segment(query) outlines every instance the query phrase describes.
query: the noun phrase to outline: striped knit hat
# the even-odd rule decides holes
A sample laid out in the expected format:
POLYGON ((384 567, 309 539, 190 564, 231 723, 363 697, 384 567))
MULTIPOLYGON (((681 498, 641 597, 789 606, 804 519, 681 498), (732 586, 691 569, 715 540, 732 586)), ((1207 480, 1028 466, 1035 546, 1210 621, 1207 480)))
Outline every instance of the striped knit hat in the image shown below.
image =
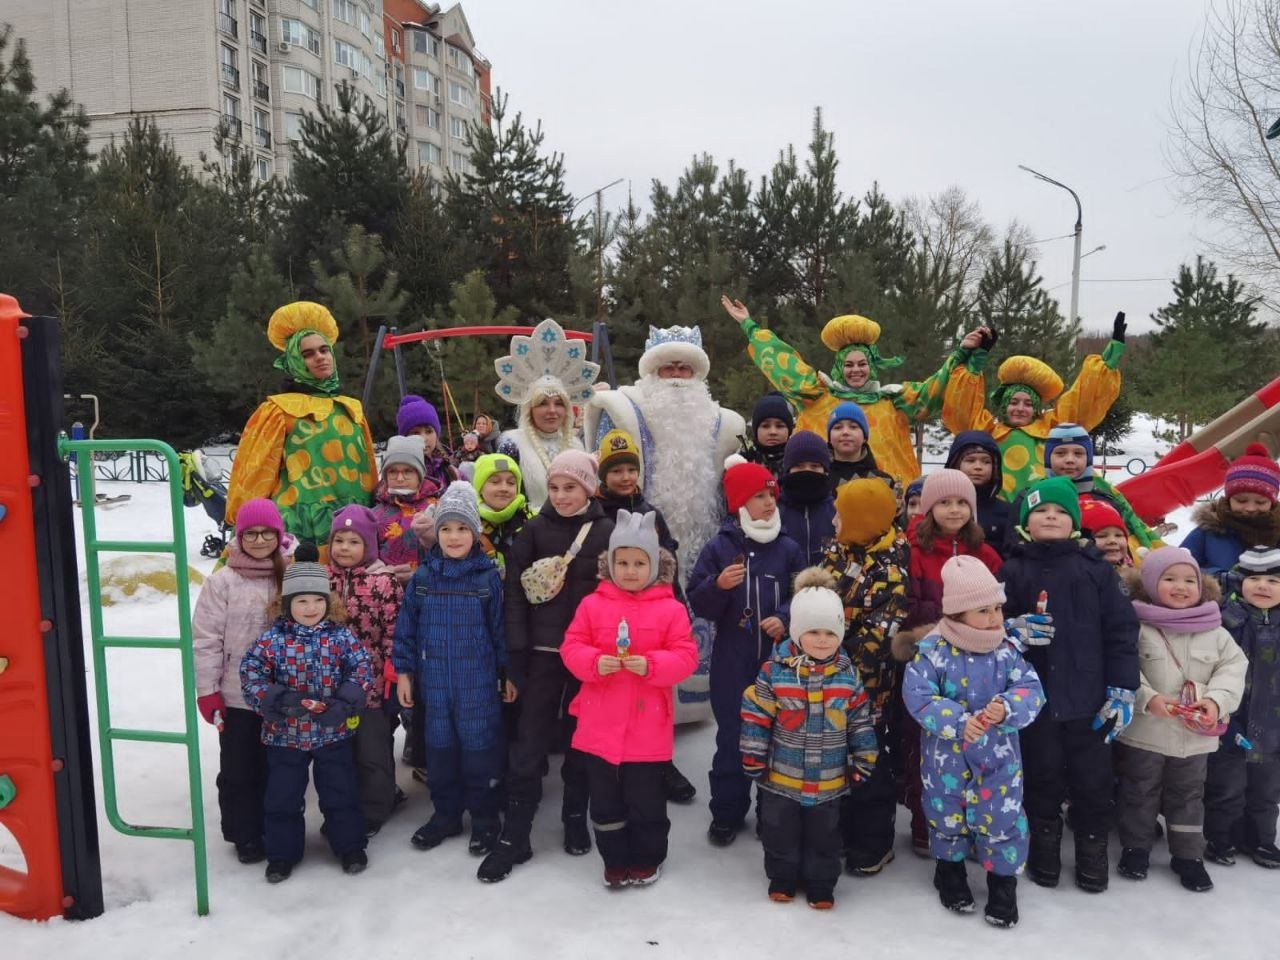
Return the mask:
POLYGON ((289 602, 293 597, 305 595, 319 595, 328 598, 331 592, 327 568, 318 562, 319 553, 315 545, 307 540, 298 546, 294 554, 294 561, 284 571, 281 592, 287 611, 289 602))
POLYGON ((1233 461, 1226 473, 1224 491, 1228 498, 1239 493, 1254 493, 1268 498, 1274 504, 1280 495, 1280 465, 1270 457, 1267 449, 1262 443, 1251 443, 1245 449, 1244 454, 1233 461))
POLYGON ((1243 577, 1265 575, 1280 576, 1280 547, 1255 546, 1241 554, 1234 570, 1243 577))

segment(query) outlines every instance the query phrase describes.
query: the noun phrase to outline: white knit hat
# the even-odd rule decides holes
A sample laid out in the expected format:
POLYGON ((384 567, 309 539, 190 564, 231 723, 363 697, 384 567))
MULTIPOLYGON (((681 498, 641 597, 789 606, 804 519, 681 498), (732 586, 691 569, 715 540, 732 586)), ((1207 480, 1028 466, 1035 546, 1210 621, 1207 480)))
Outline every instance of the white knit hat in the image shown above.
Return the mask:
POLYGON ((846 628, 844 607, 840 597, 833 589, 835 582, 831 574, 819 567, 811 567, 798 574, 795 581, 790 610, 790 637, 798 644, 803 633, 818 630, 826 630, 843 639, 846 628))
POLYGON ((433 518, 437 529, 447 522, 452 521, 460 522, 470 529, 473 535, 478 538, 481 532, 481 520, 478 510, 477 494, 470 482, 462 479, 451 482, 433 508, 433 518))

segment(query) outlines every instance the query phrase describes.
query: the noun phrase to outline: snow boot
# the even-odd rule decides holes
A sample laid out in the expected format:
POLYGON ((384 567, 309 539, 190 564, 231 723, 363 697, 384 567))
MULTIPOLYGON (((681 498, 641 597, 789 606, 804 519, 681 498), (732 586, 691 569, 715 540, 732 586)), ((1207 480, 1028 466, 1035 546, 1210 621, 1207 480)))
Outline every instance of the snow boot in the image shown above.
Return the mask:
POLYGON ((341 862, 343 873, 350 875, 355 875, 363 872, 368 867, 368 857, 364 849, 358 849, 346 853, 341 856, 341 862))
POLYGON ((564 833, 563 844, 565 852, 574 856, 581 856, 591 853, 592 843, 585 813, 566 814, 563 818, 564 833))
POLYGON ((1269 869, 1280 868, 1280 851, 1274 843, 1257 845, 1251 852, 1251 857, 1257 865, 1269 869))
POLYGON ((622 867, 610 867, 606 866, 604 869, 603 882, 605 887, 612 890, 621 889, 629 885, 630 881, 628 868, 622 867))
POLYGON ((946 909, 959 913, 971 913, 974 909, 974 900, 967 881, 966 863, 962 861, 952 861, 937 859, 935 863, 934 885, 938 892, 941 903, 946 909))
POLYGON ((471 833, 468 846, 469 852, 474 855, 487 855, 497 843, 500 832, 500 822, 497 818, 490 820, 473 820, 471 833))
POLYGON ((732 844, 743 825, 742 821, 735 822, 713 819, 708 831, 708 839, 714 846, 726 847, 732 844))
POLYGON ((831 910, 834 906, 834 893, 833 888, 829 887, 813 888, 811 887, 806 889, 806 898, 808 905, 812 908, 820 910, 831 910))
POLYGON ((789 903, 793 901, 796 894, 796 884, 791 882, 786 882, 778 880, 774 880, 770 882, 768 890, 768 896, 771 901, 783 903, 789 903))
POLYGON ((416 831, 411 838, 411 843, 416 849, 423 850, 433 849, 448 839, 462 834, 463 828, 461 821, 448 820, 434 816, 430 820, 416 831))
POLYGON ((1124 848, 1117 868, 1118 874, 1129 879, 1141 881, 1147 878, 1149 870, 1149 851, 1138 848, 1124 848))
POLYGON ((268 883, 274 884, 282 882, 290 877, 295 863, 288 861, 268 861, 265 871, 265 877, 268 883))
POLYGON ((1237 852, 1235 847, 1229 844, 1219 845, 1211 841, 1207 841, 1204 854, 1204 859, 1226 867, 1235 865, 1237 852))
POLYGON ((655 883, 661 875, 661 868, 659 864, 654 866, 637 866, 628 868, 627 872, 630 885, 645 886, 655 883))
POLYGON ((1056 887, 1059 881, 1061 866, 1061 844, 1063 825, 1060 816, 1050 819, 1031 818, 1029 849, 1027 864, 1027 874, 1032 881, 1041 887, 1056 887))
POLYGON ((500 838, 479 866, 476 877, 484 882, 500 882, 509 876, 514 866, 528 861, 531 857, 530 836, 536 805, 522 802, 511 802, 508 806, 507 816, 500 838))
POLYGON ((984 910, 984 919, 991 925, 1002 928, 1010 928, 1016 925, 1019 919, 1016 896, 1017 876, 1005 876, 987 873, 988 902, 984 910))
POLYGON ((242 864, 249 865, 256 864, 266 859, 264 840, 258 839, 248 842, 235 844, 238 861, 242 864))
POLYGON ((666 798, 669 802, 684 804, 692 802, 696 795, 696 788, 676 767, 672 761, 665 766, 663 773, 663 785, 666 798))
POLYGON ((1108 838, 1106 834, 1093 834, 1077 831, 1075 835, 1075 881, 1078 888, 1086 892, 1095 893, 1103 892, 1108 889, 1109 875, 1108 838))
POLYGON ((878 874, 895 858, 895 853, 892 847, 880 854, 851 853, 846 856, 846 871, 853 876, 869 877, 878 874))
POLYGON ((1194 892, 1206 892, 1213 889, 1213 883, 1206 870, 1202 860, 1173 857, 1171 861, 1171 866, 1174 872, 1179 876, 1181 884, 1185 889, 1194 892))

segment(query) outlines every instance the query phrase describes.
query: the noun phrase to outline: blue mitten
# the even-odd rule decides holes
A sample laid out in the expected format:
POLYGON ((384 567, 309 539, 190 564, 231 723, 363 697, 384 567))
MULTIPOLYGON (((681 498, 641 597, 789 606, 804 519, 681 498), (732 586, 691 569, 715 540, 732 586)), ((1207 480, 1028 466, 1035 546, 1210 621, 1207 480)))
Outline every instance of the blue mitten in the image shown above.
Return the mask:
POLYGON ((366 703, 366 692, 357 684, 350 680, 340 685, 328 703, 324 711, 313 716, 314 722, 326 727, 337 728, 343 725, 351 717, 359 713, 366 703))
POLYGON ((1100 730, 1110 721, 1114 721, 1113 727, 1104 735, 1104 742, 1111 743, 1128 726, 1132 719, 1135 696, 1134 691, 1116 687, 1108 687, 1106 691, 1106 699, 1091 724, 1092 729, 1100 730))
POLYGON ((289 718, 300 717, 308 712, 302 704, 303 694, 282 684, 271 684, 264 693, 260 705, 260 711, 264 719, 270 722, 282 722, 289 718))
POLYGON ((1004 623, 1004 630, 1014 641, 1019 650, 1024 652, 1028 647, 1045 646, 1050 644, 1055 634, 1052 615, 1047 613, 1041 614, 1030 614, 1008 619, 1004 623))

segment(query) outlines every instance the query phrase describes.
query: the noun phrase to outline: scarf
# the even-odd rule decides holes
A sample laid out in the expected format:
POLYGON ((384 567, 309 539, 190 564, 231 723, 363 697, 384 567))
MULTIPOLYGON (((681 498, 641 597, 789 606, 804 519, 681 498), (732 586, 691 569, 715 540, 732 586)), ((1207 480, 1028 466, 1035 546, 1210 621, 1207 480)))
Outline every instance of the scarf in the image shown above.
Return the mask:
POLYGON ((519 493, 508 506, 499 511, 493 510, 481 499, 478 505, 478 512, 482 519, 495 527, 506 522, 525 507, 527 502, 524 493, 519 493))
POLYGON ((773 542, 779 535, 781 528, 781 511, 775 511, 771 519, 767 520, 752 520, 745 506, 739 509, 739 523, 745 537, 758 543, 765 544, 773 542))
POLYGON ((1133 606, 1140 620, 1145 624, 1158 628, 1180 633, 1197 633, 1214 629, 1222 625, 1221 610, 1217 604, 1211 601, 1206 601, 1188 608, 1176 609, 1134 599, 1133 606))
POLYGON ((302 356, 300 346, 301 340, 310 335, 321 336, 332 352, 333 345, 316 330, 304 329, 290 336, 286 343, 284 353, 273 362, 274 367, 285 372, 292 381, 310 392, 329 397, 336 396, 340 387, 337 369, 337 356, 333 353, 333 373, 322 382, 311 375, 302 356))
POLYGON ((960 649, 971 653, 982 654, 990 653, 997 649, 1007 636, 1002 628, 989 629, 979 629, 966 624, 954 618, 944 616, 939 622, 939 634, 948 642, 960 649))
POLYGON ((882 388, 878 378, 883 371, 901 366, 906 360, 902 357, 882 357, 875 344, 849 344, 837 352, 829 375, 820 377, 831 394, 841 400, 852 400, 860 404, 871 404, 882 398, 882 388), (854 351, 862 352, 867 359, 870 369, 870 379, 859 388, 851 388, 844 379, 843 363, 847 355, 854 351))

